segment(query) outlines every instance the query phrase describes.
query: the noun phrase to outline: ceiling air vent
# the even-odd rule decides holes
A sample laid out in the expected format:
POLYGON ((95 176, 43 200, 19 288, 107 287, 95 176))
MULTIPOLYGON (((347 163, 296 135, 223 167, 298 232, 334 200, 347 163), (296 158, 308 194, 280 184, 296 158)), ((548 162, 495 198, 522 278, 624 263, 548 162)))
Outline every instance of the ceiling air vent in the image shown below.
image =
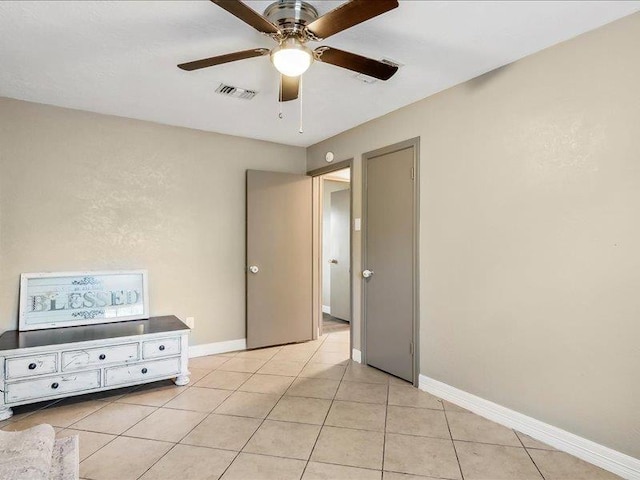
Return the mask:
POLYGON ((258 92, 251 90, 244 89, 228 85, 223 84, 221 83, 215 91, 220 94, 229 97, 241 99, 250 100, 254 98, 258 92))

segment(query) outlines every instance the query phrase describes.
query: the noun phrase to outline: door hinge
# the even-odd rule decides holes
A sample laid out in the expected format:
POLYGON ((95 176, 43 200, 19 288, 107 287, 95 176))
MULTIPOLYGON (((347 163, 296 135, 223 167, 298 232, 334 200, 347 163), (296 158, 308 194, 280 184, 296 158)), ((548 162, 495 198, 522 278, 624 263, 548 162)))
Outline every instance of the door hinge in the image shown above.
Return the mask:
POLYGON ((413 166, 411 169, 411 179, 414 180, 415 178, 415 169, 413 166))
POLYGON ((410 342, 409 349, 410 355, 414 355, 414 346, 413 342, 410 342))

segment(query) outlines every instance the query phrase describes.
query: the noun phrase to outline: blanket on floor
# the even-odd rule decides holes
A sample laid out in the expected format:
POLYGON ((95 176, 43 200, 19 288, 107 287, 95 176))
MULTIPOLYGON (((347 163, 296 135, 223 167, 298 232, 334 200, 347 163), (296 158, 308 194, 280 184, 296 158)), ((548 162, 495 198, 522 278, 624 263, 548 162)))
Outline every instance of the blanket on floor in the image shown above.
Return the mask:
POLYGON ((0 479, 23 480, 79 480, 79 462, 78 435, 56 439, 53 426, 42 424, 23 431, 15 432, 0 431, 0 479))

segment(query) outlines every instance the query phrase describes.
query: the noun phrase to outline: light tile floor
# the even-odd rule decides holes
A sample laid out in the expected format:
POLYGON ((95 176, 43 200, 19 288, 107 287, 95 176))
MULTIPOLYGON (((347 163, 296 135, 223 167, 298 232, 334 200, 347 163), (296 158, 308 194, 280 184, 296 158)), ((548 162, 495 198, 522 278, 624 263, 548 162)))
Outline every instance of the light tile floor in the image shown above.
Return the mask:
POLYGON ((337 332, 345 330, 349 330, 350 326, 348 322, 338 318, 334 317, 327 313, 323 313, 322 318, 322 332, 326 334, 337 332))
POLYGON ((52 423, 59 435, 80 434, 81 478, 96 480, 159 479, 201 480, 208 479, 398 480, 439 479, 478 480, 604 480, 618 477, 539 442, 416 389, 404 381, 349 360, 349 331, 336 331, 315 342, 191 359, 192 383, 184 388, 165 382, 18 408, 13 419, 0 425, 5 430, 19 430, 41 423, 52 423))

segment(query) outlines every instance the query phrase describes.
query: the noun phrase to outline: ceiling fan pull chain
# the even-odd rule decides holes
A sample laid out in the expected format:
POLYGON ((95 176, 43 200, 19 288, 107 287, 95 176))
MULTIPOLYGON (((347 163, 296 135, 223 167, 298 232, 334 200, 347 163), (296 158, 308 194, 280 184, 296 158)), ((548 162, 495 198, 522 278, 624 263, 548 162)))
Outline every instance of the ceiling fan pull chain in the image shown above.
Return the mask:
POLYGON ((279 99, 278 104, 279 108, 278 117, 281 121, 284 118, 282 110, 282 103, 281 99, 283 98, 283 85, 282 78, 279 74, 278 76, 279 80, 279 99))
POLYGON ((303 126, 303 101, 302 103, 303 95, 303 78, 301 74, 299 81, 299 93, 300 113, 300 117, 299 134, 303 134, 304 133, 303 126))

